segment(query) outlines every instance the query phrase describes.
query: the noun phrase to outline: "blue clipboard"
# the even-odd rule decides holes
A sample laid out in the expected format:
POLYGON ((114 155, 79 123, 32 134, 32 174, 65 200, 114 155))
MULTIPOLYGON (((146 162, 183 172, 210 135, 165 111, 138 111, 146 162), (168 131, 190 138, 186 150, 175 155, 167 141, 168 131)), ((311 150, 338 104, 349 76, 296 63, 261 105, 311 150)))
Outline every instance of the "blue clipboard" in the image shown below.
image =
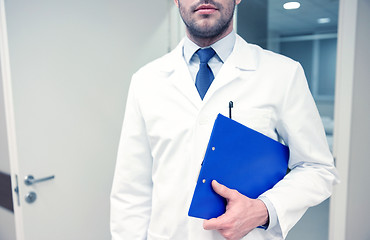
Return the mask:
POLYGON ((226 200, 213 191, 211 184, 212 180, 216 180, 229 188, 237 190, 244 195, 254 199, 269 189, 270 189, 286 175, 288 167, 289 151, 288 147, 256 131, 220 114, 218 114, 214 124, 201 169, 188 213, 189 216, 205 219, 215 218, 226 212, 226 200))

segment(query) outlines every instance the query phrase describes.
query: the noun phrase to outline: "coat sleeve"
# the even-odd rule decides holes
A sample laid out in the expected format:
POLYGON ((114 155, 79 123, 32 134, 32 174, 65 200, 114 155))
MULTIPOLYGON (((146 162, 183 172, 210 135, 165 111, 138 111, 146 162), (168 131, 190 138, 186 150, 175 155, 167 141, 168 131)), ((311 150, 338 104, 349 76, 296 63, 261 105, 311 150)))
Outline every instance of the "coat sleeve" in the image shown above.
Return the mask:
POLYGON ((152 163, 152 159, 149 142, 146 132, 145 126, 135 94, 138 85, 134 74, 129 90, 122 130, 118 153, 111 195, 111 212, 110 223, 112 239, 117 240, 129 239, 133 240, 146 239, 151 211, 152 195, 152 180, 151 175, 152 163))
POLYGON ((337 172, 334 166, 333 159, 327 143, 322 122, 314 101, 309 90, 305 76, 302 67, 297 63, 294 71, 284 94, 284 100, 278 114, 277 131, 284 141, 289 147, 290 151, 289 168, 291 171, 278 183, 271 189, 262 195, 268 198, 275 208, 280 228, 283 238, 285 238, 290 229, 295 225, 309 207, 319 204, 331 195, 333 185, 338 182, 337 172))

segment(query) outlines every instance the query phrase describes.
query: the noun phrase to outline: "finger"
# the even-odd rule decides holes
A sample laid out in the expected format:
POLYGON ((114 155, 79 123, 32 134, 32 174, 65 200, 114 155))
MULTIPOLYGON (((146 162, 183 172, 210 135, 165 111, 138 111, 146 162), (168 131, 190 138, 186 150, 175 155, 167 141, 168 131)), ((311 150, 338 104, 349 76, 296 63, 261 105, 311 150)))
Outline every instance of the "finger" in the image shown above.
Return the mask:
POLYGON ((227 199, 228 200, 234 197, 235 195, 235 190, 233 190, 219 183, 215 180, 213 180, 212 183, 212 187, 215 192, 221 196, 227 199))
POLYGON ((203 224, 203 228, 206 230, 219 230, 223 228, 224 219, 224 214, 216 218, 213 218, 208 220, 204 220, 203 224))

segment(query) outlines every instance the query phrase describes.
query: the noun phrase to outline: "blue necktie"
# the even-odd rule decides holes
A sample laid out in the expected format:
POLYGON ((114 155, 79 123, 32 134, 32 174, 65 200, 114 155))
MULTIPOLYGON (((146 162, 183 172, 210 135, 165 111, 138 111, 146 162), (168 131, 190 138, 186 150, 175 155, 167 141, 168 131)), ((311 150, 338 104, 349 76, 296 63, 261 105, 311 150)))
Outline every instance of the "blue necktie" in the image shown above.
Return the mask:
POLYGON ((199 94, 202 100, 203 100, 204 97, 214 78, 214 76, 208 64, 208 61, 215 55, 215 51, 211 48, 208 48, 204 49, 200 49, 195 53, 199 56, 200 60, 199 70, 196 76, 196 79, 195 84, 199 94))

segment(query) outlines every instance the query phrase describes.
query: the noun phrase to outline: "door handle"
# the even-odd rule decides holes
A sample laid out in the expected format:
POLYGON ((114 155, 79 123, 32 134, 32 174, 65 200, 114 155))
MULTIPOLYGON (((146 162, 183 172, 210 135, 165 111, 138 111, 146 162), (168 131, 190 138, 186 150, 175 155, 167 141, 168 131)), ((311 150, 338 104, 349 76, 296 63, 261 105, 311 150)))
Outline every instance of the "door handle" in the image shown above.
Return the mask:
POLYGON ((51 180, 55 178, 55 176, 54 175, 38 179, 35 179, 33 175, 27 175, 25 178, 24 183, 29 186, 30 185, 40 182, 51 180))

